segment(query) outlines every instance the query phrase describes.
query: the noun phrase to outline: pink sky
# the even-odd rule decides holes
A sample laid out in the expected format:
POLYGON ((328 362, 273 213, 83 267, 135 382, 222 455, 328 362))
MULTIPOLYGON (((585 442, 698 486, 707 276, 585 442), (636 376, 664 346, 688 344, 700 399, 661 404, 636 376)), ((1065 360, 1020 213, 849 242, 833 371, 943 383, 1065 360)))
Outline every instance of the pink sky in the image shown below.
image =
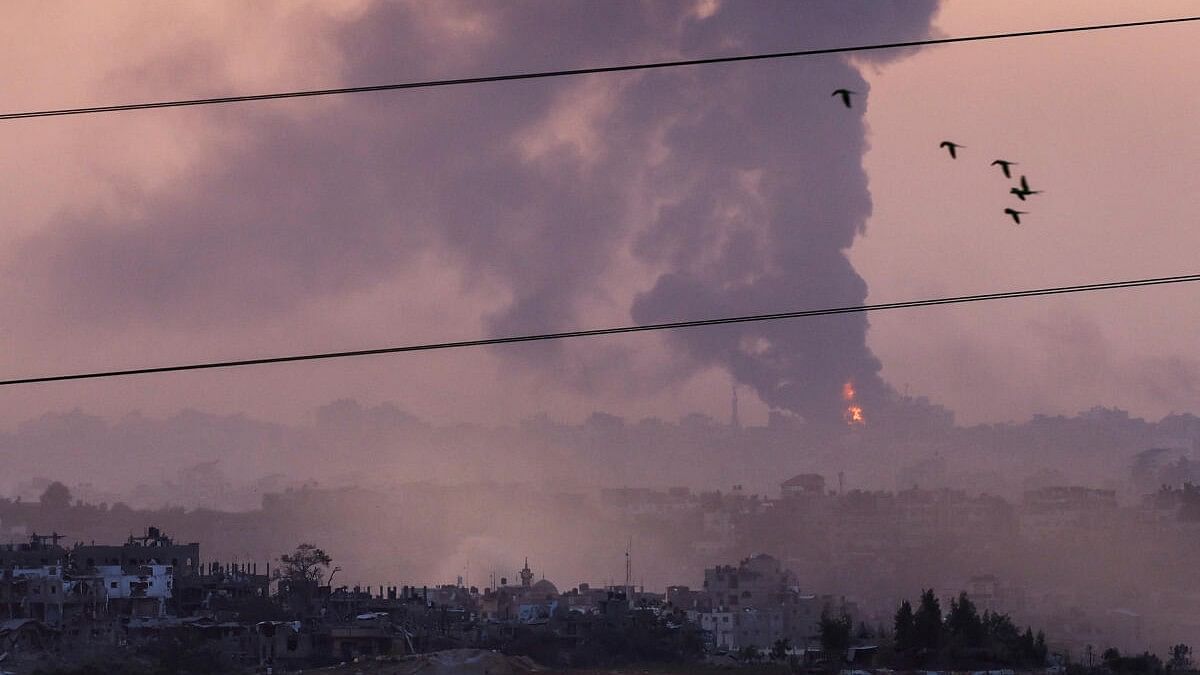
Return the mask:
MULTIPOLYGON (((140 219, 166 198, 208 181, 265 134, 297 155, 271 156, 273 170, 287 171, 323 139, 313 122, 359 121, 394 105, 397 125, 415 125, 455 110, 464 115, 517 115, 520 101, 495 113, 482 86, 473 91, 420 92, 0 123, 6 215, 0 246, 5 272, 2 372, 14 376, 479 337, 489 331, 488 315, 522 293, 520 269, 489 269, 486 249, 463 251, 430 243, 446 228, 443 204, 416 204, 407 214, 413 231, 380 230, 395 250, 367 244, 341 259, 314 261, 313 288, 304 287, 306 259, 296 256, 221 258, 212 287, 175 287, 130 298, 139 278, 160 280, 195 258, 140 219), (120 250, 77 250, 75 232, 104 241, 138 240, 156 257, 130 279, 81 269, 122 259, 120 250), (396 257, 387 274, 357 275, 385 255, 396 257), (249 282, 243 289, 220 284, 224 272, 249 282), (98 288, 93 279, 121 278, 123 283, 98 288), (66 299, 61 288, 86 289, 66 299)), ((874 210, 849 254, 873 302, 1192 272, 1199 235, 1194 222, 1200 160, 1200 76, 1193 67, 1198 26, 1185 25, 926 49, 895 63, 865 66, 869 151, 864 158, 874 210), (1028 224, 1017 229, 1003 219, 1007 185, 987 164, 997 155, 1013 159, 1045 193, 1030 204, 1028 224), (935 146, 948 137, 968 147, 953 164, 935 146)), ((415 42, 398 49, 409 61, 373 61, 374 42, 350 40, 373 8, 367 1, 260 3, 15 3, 0 31, 5 111, 331 86, 599 63, 673 57, 672 45, 633 39, 618 50, 599 38, 593 51, 556 43, 546 28, 505 36, 504 62, 488 58, 497 35, 486 4, 430 3, 408 10, 415 42)), ((76 408, 116 417, 137 409, 158 416, 188 407, 295 421, 332 398, 388 401, 435 421, 513 422, 541 411, 575 420, 596 408, 630 416, 727 413, 730 375, 722 366, 680 362, 676 345, 658 336, 635 336, 567 346, 555 369, 538 368, 536 351, 514 359, 481 350, 13 388, 1 392, 4 426, 52 410, 76 408)), ((948 405, 965 422, 1023 419, 1035 412, 1072 413, 1101 403, 1154 417, 1200 407, 1200 374, 1191 337, 1200 320, 1195 287, 1177 287, 874 315, 867 339, 891 385, 948 405)), ((606 136, 631 79, 597 77, 546 84, 544 104, 511 124, 513 153, 532 164, 568 157, 590 184, 614 179, 587 167, 622 167, 622 139, 606 136)), ((976 2, 945 2, 933 25, 950 36, 1192 14, 1195 2, 976 2)), ((611 249, 572 296, 571 314, 593 326, 629 323, 632 300, 662 271, 636 254, 633 236, 595 244, 611 249)), ((866 41, 887 28, 846 22, 821 36, 834 44, 866 41)), ((621 205, 620 218, 635 220, 656 208, 644 194, 621 205)), ((416 155, 370 161, 406 163, 410 186, 429 179, 416 155)), ((343 236, 336 203, 312 238, 343 236)), ((766 407, 747 391, 742 396, 744 421, 765 420, 766 407)), ((570 281, 572 264, 547 249, 540 259, 570 281)), ((470 146, 435 148, 469 163, 470 146)), ((717 44, 707 52, 752 51, 760 46, 717 44)), ((370 156, 372 138, 346 137, 370 156)), ((232 197, 193 194, 191 205, 232 197)), ((263 213, 285 207, 263 195, 263 213)), ((191 247, 217 246, 192 232, 191 247)))
MULTIPOLYGON (((866 157, 875 209, 867 235, 855 244, 851 257, 870 284, 872 301, 1191 273, 1200 236, 1195 224, 1200 171, 1200 73, 1185 64, 1195 62, 1196 27, 1179 26, 931 49, 872 74, 871 151, 866 157), (988 163, 997 156, 1013 159, 1045 193, 1029 204, 1028 224, 1017 229, 1004 221, 1007 184, 988 163), (964 143, 970 163, 948 164, 932 147, 946 137, 964 143)), ((1200 408, 1200 377, 1194 345, 1200 314, 1196 288, 1186 286, 873 316, 870 343, 883 360, 885 378, 949 405, 963 422, 1022 419, 1035 412, 1070 414, 1092 405, 1120 406, 1151 417, 1200 408)), ((935 23, 946 35, 1194 15, 1195 2, 1039 2, 976 3, 947 1, 935 23)))

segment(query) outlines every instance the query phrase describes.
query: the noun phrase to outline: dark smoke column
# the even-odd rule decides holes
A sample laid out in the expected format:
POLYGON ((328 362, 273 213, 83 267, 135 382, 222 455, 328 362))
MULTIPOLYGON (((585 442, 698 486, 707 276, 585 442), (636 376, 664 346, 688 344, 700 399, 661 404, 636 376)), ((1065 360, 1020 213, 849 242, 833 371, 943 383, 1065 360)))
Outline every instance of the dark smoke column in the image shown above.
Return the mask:
MULTIPOLYGON (((637 297, 632 310, 635 321, 642 322, 863 304, 868 289, 845 255, 872 210, 862 158, 867 146, 863 109, 870 97, 861 96, 849 111, 829 94, 842 86, 866 94, 867 86, 855 65, 843 58, 815 58, 716 68, 694 75, 694 101, 665 134, 669 157, 653 175, 660 189, 673 196, 659 211, 652 227, 638 238, 637 254, 665 267, 654 286, 637 297)), ((860 314, 677 332, 670 337, 698 364, 724 366, 772 407, 793 411, 818 427, 846 426, 843 386, 851 380, 867 420, 891 399, 891 390, 879 375, 881 364, 866 345, 867 317, 860 314)), ((925 35, 935 2, 730 4, 690 28, 684 42, 700 52, 705 45, 735 44, 747 51, 913 39, 925 35)))

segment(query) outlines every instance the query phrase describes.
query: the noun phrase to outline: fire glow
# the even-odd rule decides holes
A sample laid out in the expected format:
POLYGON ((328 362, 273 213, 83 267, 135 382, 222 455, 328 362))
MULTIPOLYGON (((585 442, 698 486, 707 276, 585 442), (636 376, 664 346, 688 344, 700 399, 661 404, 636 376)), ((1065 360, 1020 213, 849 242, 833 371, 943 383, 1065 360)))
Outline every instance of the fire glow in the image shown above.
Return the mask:
POLYGON ((847 405, 844 415, 844 419, 848 425, 865 425, 865 419, 862 407, 856 404, 855 400, 856 394, 852 381, 847 381, 843 386, 843 398, 847 405))

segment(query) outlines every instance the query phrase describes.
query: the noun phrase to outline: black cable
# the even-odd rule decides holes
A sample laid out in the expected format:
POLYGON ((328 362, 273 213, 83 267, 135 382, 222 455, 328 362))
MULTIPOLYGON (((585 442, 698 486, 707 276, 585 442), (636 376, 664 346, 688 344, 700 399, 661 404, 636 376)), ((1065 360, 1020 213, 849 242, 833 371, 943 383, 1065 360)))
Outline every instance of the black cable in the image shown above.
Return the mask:
POLYGON ((359 350, 200 363, 14 379, 0 381, 0 386, 112 377, 305 361, 484 346, 663 330, 787 319, 987 301, 1192 282, 1200 281, 1200 274, 1186 275, 1003 292, 876 304, 684 321, 529 335, 501 337, 359 350))
POLYGON ((247 102, 436 87, 593 74, 657 69, 710 64, 739 62, 915 47, 989 40, 1160 25, 1198 21, 1200 16, 1187 17, 1014 32, 841 47, 671 61, 499 75, 338 88, 205 98, 7 113, 0 113, 0 121, 32 118, 105 113, 112 112, 247 102))

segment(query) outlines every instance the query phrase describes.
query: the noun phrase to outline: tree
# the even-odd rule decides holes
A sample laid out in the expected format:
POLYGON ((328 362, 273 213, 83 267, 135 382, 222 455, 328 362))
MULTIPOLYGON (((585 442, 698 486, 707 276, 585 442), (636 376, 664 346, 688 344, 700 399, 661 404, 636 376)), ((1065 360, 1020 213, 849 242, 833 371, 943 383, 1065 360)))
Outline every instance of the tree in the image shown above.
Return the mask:
POLYGON ((324 573, 329 567, 332 562, 332 558, 321 549, 312 544, 302 542, 292 554, 283 554, 279 559, 283 566, 278 572, 281 578, 294 582, 304 582, 319 586, 324 579, 324 573))
POLYGON ((1187 644, 1181 643, 1171 647, 1170 652, 1170 658, 1168 662, 1168 668, 1174 670, 1189 670, 1192 664, 1191 659, 1191 648, 1187 644))
POLYGON ((774 642, 770 651, 770 658, 773 660, 782 661, 787 659, 791 646, 789 638, 781 638, 774 642))
POLYGON ((827 609, 823 613, 818 625, 821 647, 826 656, 839 661, 843 660, 851 644, 851 639, 853 624, 849 616, 843 614, 838 617, 832 617, 827 609))
POLYGON ((1044 632, 1045 631, 1039 630, 1036 635, 1034 646, 1034 651, 1033 655, 1035 665, 1040 666, 1045 664, 1049 654, 1044 632))
POLYGON ((894 641, 895 649, 899 651, 911 651, 915 646, 915 636, 914 615, 912 605, 905 599, 899 607, 894 618, 894 641))
POLYGON ((284 554, 278 559, 282 567, 273 573, 279 584, 279 595, 299 603, 305 603, 313 597, 325 578, 325 572, 332 563, 331 557, 315 545, 307 543, 301 543, 292 554, 284 554))
POLYGON ((1027 627, 1025 633, 1021 636, 1020 645, 1020 659, 1023 661, 1036 661, 1036 641, 1033 633, 1031 627, 1027 627))
POLYGON ((937 651, 942 644, 943 620, 940 604, 932 589, 926 589, 922 594, 920 604, 914 615, 914 646, 919 650, 937 651))
POLYGON ((1148 652, 1134 656, 1124 656, 1115 648, 1109 648, 1101 655, 1106 668, 1115 673, 1154 673, 1162 670, 1161 660, 1155 655, 1148 652))
POLYGON ((957 643, 971 647, 980 647, 986 637, 983 623, 978 614, 975 606, 964 591, 957 598, 951 600, 949 613, 946 618, 946 628, 950 634, 950 638, 957 643))
POLYGON ((752 645, 744 646, 738 651, 738 655, 741 660, 748 663, 755 663, 761 659, 761 652, 756 646, 752 645))
POLYGON ((1012 657, 1019 649, 1021 636, 1015 625, 1007 615, 998 613, 985 613, 983 624, 988 638, 993 642, 999 645, 1009 652, 1012 657))
POLYGON ((49 484, 43 492, 40 498, 40 503, 43 508, 59 510, 63 510, 69 507, 71 503, 71 494, 69 488, 59 481, 54 481, 49 484))
POLYGON ((1116 669, 1115 665, 1119 662, 1122 657, 1118 649, 1114 647, 1108 647, 1102 654, 1102 660, 1110 669, 1114 670, 1116 669))
POLYGON ((1185 482, 1181 490, 1181 505, 1178 517, 1183 521, 1192 522, 1196 522, 1200 521, 1200 485, 1195 485, 1189 482, 1185 482))

